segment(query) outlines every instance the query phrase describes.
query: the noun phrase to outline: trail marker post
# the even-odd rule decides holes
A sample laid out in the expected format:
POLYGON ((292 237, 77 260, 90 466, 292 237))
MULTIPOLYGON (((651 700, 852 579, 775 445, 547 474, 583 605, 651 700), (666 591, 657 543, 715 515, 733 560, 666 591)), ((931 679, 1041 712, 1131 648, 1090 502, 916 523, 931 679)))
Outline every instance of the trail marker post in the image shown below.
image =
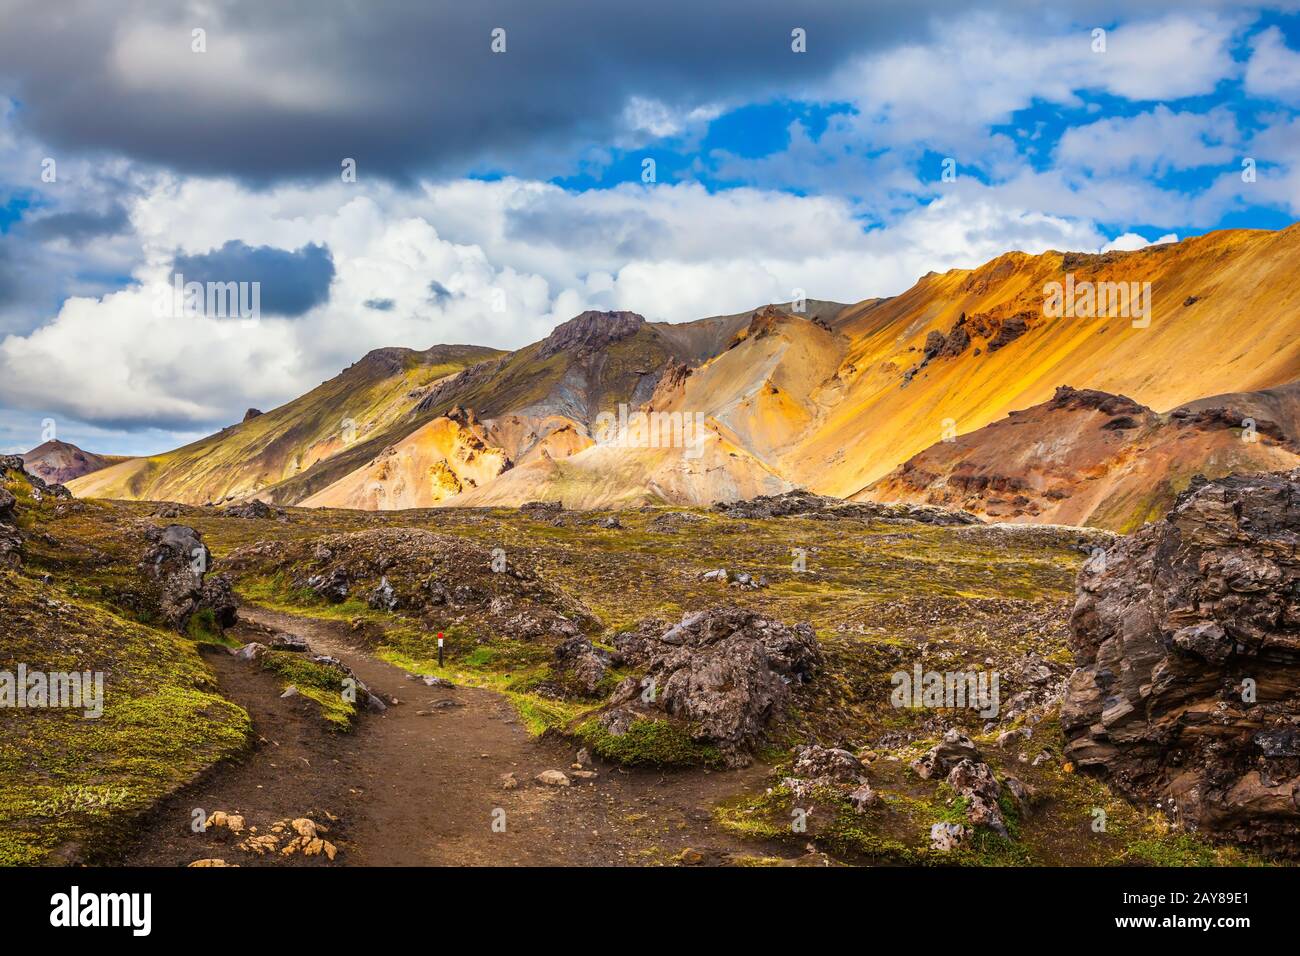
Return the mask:
POLYGON ((439 632, 437 637, 438 651, 438 662, 440 669, 443 665, 444 655, 444 636, 442 632, 439 632))

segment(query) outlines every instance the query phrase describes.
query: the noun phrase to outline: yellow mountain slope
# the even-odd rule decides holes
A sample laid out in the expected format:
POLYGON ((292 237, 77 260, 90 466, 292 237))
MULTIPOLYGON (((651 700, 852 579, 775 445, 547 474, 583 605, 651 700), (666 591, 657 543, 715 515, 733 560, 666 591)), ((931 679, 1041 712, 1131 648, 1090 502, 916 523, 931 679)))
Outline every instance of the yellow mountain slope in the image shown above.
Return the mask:
POLYGON ((491 481, 512 465, 502 448, 487 444, 483 430, 470 413, 458 409, 449 416, 441 416, 421 426, 401 441, 387 449, 370 463, 301 502, 303 507, 331 507, 370 510, 389 510, 427 506, 491 481))
POLYGON ((1300 270, 1300 225, 1280 232, 1232 230, 1130 252, 1099 255, 1008 253, 978 268, 928 275, 902 296, 847 310, 833 325, 852 342, 839 371, 811 392, 821 411, 800 442, 773 464, 792 481, 829 495, 851 496, 945 435, 967 433, 1021 409, 1047 401, 1060 384, 1124 394, 1151 408, 1171 408, 1207 395, 1260 390, 1300 378, 1300 289, 1293 279, 1300 270), (1044 287, 1069 275, 1079 282, 1150 282, 1150 325, 1118 317, 1044 317, 1044 287))
POLYGON ((285 405, 176 450, 157 455, 132 459, 71 481, 68 487, 79 497, 166 500, 195 504, 254 495, 409 417, 412 407, 429 387, 467 366, 501 354, 495 350, 473 346, 439 346, 422 352, 398 348, 377 349, 334 378, 285 405))

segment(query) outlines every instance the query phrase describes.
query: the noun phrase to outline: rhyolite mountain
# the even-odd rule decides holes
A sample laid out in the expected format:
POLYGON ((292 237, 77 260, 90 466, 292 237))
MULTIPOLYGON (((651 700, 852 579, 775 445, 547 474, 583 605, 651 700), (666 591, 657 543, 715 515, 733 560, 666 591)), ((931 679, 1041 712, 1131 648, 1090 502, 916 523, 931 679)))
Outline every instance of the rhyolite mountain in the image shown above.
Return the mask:
POLYGON ((1126 530, 1163 511, 1194 475, 1291 468, 1296 462, 1297 399, 1290 383, 1299 380, 1300 224, 1284 230, 1227 230, 1131 252, 1005 254, 977 268, 927 274, 902 295, 845 305, 809 300, 802 312, 789 303, 679 324, 651 322, 632 312, 586 312, 562 324, 544 339, 510 353, 466 346, 379 350, 304 397, 176 451, 122 463, 71 482, 77 496, 204 502, 256 497, 278 504, 373 509, 437 506, 515 506, 531 500, 558 500, 568 507, 630 507, 650 503, 704 504, 802 488, 843 498, 926 502, 965 507, 993 520, 1084 523, 1126 530), (612 442, 596 426, 622 406, 699 421, 703 438, 688 449, 612 442), (1099 317, 1044 307, 1052 282, 1077 290, 1149 282, 1149 322, 1111 311, 1099 317))
POLYGON ((1100 526, 1126 532, 1163 515, 1196 475, 1218 479, 1230 474, 1288 471, 1300 465, 1300 382, 1255 393, 1219 396, 1188 403, 1162 415, 1123 396, 1062 386, 1050 401, 1018 412, 976 431, 934 444, 871 485, 863 495, 879 501, 919 503, 965 509, 988 519, 1100 526))
POLYGON ((127 460, 125 456, 100 455, 86 451, 71 443, 52 439, 37 446, 21 456, 25 467, 29 472, 52 484, 64 484, 74 479, 127 460))

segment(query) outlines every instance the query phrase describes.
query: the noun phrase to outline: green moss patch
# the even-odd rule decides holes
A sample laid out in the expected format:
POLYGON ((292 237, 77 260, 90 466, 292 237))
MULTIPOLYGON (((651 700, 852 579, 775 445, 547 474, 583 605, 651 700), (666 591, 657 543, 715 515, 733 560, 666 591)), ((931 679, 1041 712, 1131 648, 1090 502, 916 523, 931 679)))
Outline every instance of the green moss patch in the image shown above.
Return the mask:
POLYGON ((583 742, 602 758, 629 766, 677 767, 703 766, 718 768, 726 765, 721 753, 715 746, 699 742, 693 739, 688 729, 673 721, 637 719, 633 721, 625 734, 615 736, 592 718, 579 723, 572 731, 572 735, 583 742))
POLYGON ((215 693, 215 681, 191 640, 134 623, 18 574, 0 572, 0 610, 7 633, 0 649, 0 668, 14 673, 21 662, 30 670, 103 672, 104 680, 103 716, 90 719, 81 709, 7 709, 0 741, 0 866, 97 859, 112 851, 137 816, 217 761, 243 750, 252 729, 246 712, 215 693))
POLYGON ((322 718, 335 729, 351 730, 357 715, 356 704, 345 697, 344 675, 335 668, 315 662, 296 652, 270 650, 264 653, 258 661, 262 669, 278 676, 287 687, 294 686, 303 697, 312 701, 319 707, 322 718))

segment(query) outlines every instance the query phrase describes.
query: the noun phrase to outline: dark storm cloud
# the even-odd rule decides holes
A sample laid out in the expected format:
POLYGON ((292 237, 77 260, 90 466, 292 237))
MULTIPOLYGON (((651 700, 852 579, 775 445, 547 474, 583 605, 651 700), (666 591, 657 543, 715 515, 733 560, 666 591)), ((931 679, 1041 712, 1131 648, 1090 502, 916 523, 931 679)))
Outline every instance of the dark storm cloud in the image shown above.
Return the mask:
POLYGON ((291 317, 301 315, 313 307, 327 301, 334 272, 333 260, 328 248, 322 245, 309 244, 293 252, 272 247, 253 247, 234 239, 213 252, 189 256, 176 256, 173 270, 184 277, 184 283, 195 282, 205 283, 260 282, 260 306, 264 313, 291 317))
POLYGON ((660 0, 654 3, 565 0, 498 2, 276 2, 241 0, 215 4, 212 18, 185 13, 186 6, 162 3, 63 3, 56 17, 44 2, 2 0, 4 28, 0 33, 0 90, 20 101, 17 121, 48 144, 76 151, 106 149, 185 171, 235 175, 257 182, 297 176, 337 176, 342 157, 356 158, 360 175, 408 176, 422 171, 456 173, 476 164, 521 163, 520 153, 540 155, 609 142, 629 97, 639 96, 686 108, 734 96, 751 100, 818 80, 854 54, 925 34, 931 16, 965 10, 964 0, 906 4, 834 0, 798 7, 741 0, 660 0), (498 26, 507 30, 507 52, 492 54, 489 33, 498 26), (191 29, 206 29, 208 53, 191 53, 191 29), (808 53, 791 53, 791 29, 806 29, 808 53), (213 69, 237 53, 240 68, 213 69))
POLYGON ((82 210, 59 213, 32 220, 24 225, 25 233, 38 240, 66 239, 75 245, 94 238, 121 234, 127 230, 130 222, 125 208, 118 203, 105 212, 82 210))

